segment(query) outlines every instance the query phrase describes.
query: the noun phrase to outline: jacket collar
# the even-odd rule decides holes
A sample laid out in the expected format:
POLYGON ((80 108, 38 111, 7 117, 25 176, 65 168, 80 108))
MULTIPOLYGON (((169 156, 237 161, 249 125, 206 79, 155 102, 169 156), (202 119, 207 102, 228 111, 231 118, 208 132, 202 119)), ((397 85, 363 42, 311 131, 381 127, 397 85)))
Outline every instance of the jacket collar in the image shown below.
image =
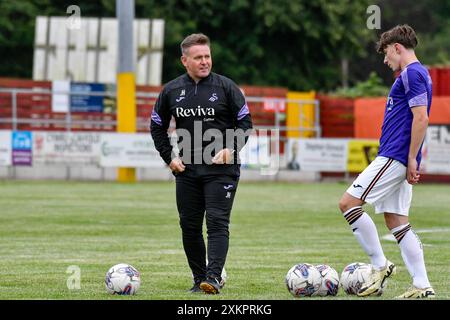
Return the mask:
MULTIPOLYGON (((207 81, 211 78, 213 73, 211 71, 208 76, 199 80, 199 82, 197 84, 199 84, 207 81)), ((186 78, 195 85, 196 83, 192 78, 186 71, 185 76, 186 78)))

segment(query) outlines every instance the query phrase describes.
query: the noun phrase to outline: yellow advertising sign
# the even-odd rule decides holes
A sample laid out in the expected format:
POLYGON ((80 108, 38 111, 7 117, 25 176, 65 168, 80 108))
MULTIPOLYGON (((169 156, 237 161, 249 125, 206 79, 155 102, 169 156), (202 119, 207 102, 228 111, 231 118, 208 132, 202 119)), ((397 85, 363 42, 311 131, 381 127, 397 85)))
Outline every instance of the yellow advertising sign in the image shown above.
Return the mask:
POLYGON ((287 99, 292 101, 287 103, 286 116, 286 126, 289 128, 287 132, 287 137, 293 138, 302 137, 314 137, 315 133, 313 129, 314 128, 315 110, 314 104, 309 103, 301 100, 309 100, 311 101, 315 99, 315 91, 303 92, 297 92, 289 91, 287 94, 287 99))
POLYGON ((349 140, 348 149, 347 172, 354 172, 358 173, 363 171, 375 158, 377 155, 379 147, 379 140, 349 140))

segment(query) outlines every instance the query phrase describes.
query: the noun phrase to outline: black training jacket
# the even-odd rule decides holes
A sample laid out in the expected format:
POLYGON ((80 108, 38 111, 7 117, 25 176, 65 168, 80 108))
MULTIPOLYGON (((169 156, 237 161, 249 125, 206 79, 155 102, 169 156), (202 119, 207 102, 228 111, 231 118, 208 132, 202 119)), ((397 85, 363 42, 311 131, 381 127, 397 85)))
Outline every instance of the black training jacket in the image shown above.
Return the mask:
POLYGON ((199 164, 208 165, 210 172, 239 174, 238 154, 245 144, 252 127, 251 116, 243 94, 233 81, 221 75, 211 72, 208 76, 196 83, 187 73, 167 83, 161 92, 156 102, 151 116, 150 127, 152 137, 156 148, 165 162, 169 164, 174 156, 173 149, 167 131, 172 117, 175 118, 178 140, 178 146, 180 150, 180 157, 186 164, 199 164), (234 150, 234 165, 219 165, 211 164, 210 160, 214 156, 215 152, 225 147, 234 150), (239 138, 230 139, 230 132, 234 132, 239 138), (246 133, 243 138, 242 132, 246 133))

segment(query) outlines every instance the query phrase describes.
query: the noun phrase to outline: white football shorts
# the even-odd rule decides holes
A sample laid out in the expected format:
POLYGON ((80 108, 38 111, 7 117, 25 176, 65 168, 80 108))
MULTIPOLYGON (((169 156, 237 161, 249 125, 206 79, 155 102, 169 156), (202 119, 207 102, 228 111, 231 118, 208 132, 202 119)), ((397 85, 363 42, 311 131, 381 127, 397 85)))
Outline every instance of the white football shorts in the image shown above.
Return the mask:
POLYGON ((381 156, 377 156, 369 165, 354 181, 351 186, 347 189, 347 193, 374 206, 376 213, 381 213, 388 212, 408 216, 412 197, 412 185, 407 182, 406 177, 406 172, 407 168, 399 161, 389 158, 381 156))

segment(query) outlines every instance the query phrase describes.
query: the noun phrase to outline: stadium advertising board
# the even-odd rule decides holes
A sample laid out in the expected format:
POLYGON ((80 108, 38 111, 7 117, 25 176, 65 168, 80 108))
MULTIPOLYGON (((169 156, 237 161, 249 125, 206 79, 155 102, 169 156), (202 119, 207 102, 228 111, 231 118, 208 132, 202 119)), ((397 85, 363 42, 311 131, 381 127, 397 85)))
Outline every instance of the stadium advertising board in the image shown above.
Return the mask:
POLYGON ((347 169, 348 139, 289 139, 288 144, 287 156, 288 161, 298 163, 298 169, 303 171, 324 172, 345 172, 347 169))
POLYGON ((264 98, 263 103, 263 105, 264 111, 271 112, 285 112, 285 104, 284 100, 275 98, 264 98))
POLYGON ((70 81, 61 80, 57 80, 52 82, 52 112, 68 112, 70 107, 70 100, 69 96, 70 86, 70 81))
POLYGON ((358 173, 363 171, 376 157, 378 152, 379 146, 379 140, 348 140, 348 149, 347 172, 354 172, 358 173))
POLYGON ((33 138, 33 156, 35 163, 48 164, 99 164, 100 146, 100 133, 92 132, 51 132, 35 131, 33 138))
POLYGON ((33 133, 30 131, 12 131, 12 164, 15 166, 32 166, 33 161, 32 152, 32 141, 33 133))
POLYGON ((76 94, 72 94, 70 97, 70 108, 71 112, 103 112, 104 102, 104 97, 96 95, 89 95, 89 93, 103 93, 105 90, 105 85, 98 83, 92 83, 72 82, 70 85, 71 92, 76 94), (80 95, 77 93, 87 93, 84 95, 80 95))
POLYGON ((0 131, 0 166, 7 166, 11 165, 12 161, 11 139, 11 131, 0 131))
POLYGON ((421 166, 424 172, 428 173, 445 174, 450 173, 450 125, 446 124, 444 125, 431 125, 428 127, 425 142, 422 153, 423 157, 422 165, 421 166))
POLYGON ((266 136, 250 135, 246 145, 242 149, 239 154, 241 165, 245 168, 258 168, 270 165, 270 137, 266 136))
POLYGON ((91 93, 97 94, 106 92, 106 84, 94 83, 74 82, 58 80, 52 81, 52 91, 54 92, 52 95, 52 112, 68 112, 70 108, 70 112, 103 112, 104 108, 104 96, 100 95, 91 95, 91 93))
POLYGON ((137 134, 115 133, 106 133, 101 135, 101 142, 100 165, 104 167, 150 167, 163 168, 165 164, 160 157, 154 145, 153 141, 148 134, 137 134))

